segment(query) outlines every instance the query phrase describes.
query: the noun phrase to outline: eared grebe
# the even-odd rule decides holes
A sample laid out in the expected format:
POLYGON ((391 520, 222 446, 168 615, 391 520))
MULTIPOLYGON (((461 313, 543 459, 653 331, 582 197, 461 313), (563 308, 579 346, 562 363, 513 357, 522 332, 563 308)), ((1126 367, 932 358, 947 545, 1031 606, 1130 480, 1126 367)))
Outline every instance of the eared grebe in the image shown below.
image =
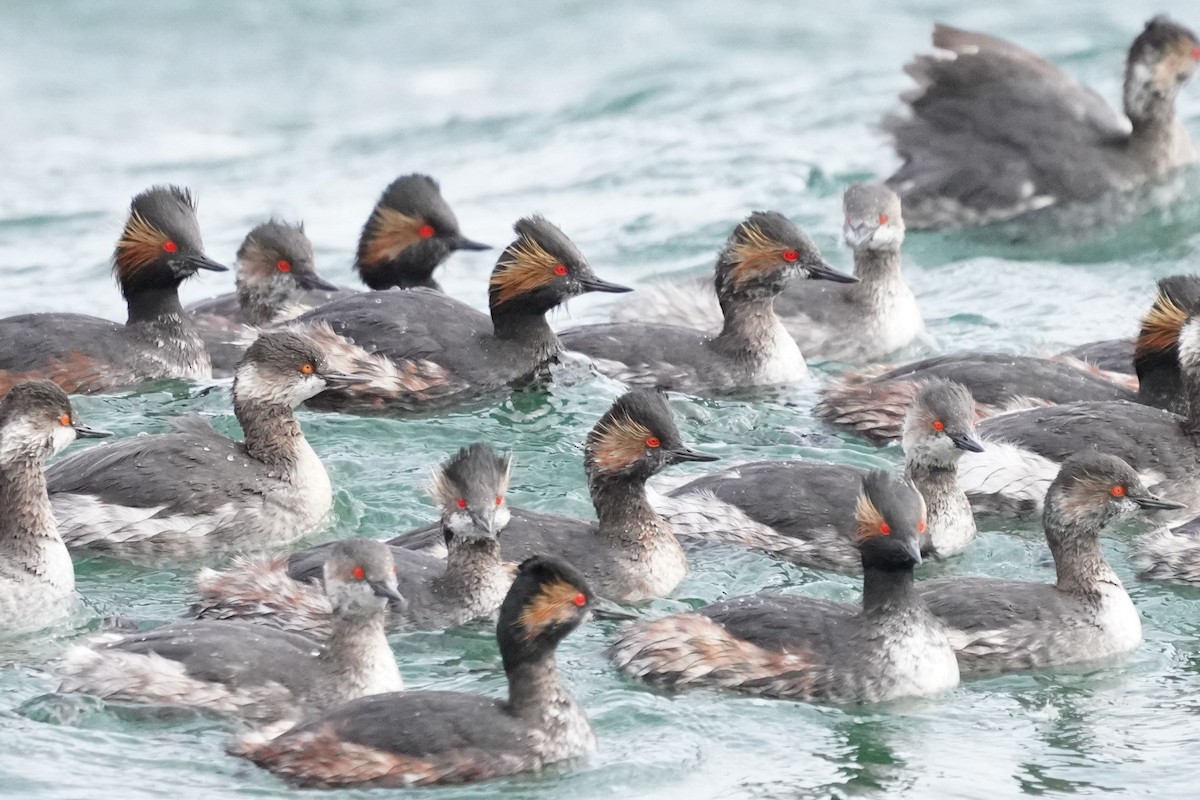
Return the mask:
MULTIPOLYGON (((505 501, 511 466, 511 456, 498 454, 484 443, 465 447, 436 470, 429 493, 442 512, 439 526, 448 554, 446 559, 398 546, 393 547, 399 590, 408 603, 389 614, 388 629, 431 629, 448 627, 495 615, 511 583, 513 575, 500 556, 499 538, 511 515, 505 501)), ((319 586, 323 567, 334 545, 320 545, 277 560, 239 559, 228 571, 201 570, 195 581, 201 599, 191 609, 198 618, 243 619, 293 631, 328 635, 331 608, 319 586)))
POLYGON ((1006 513, 1036 511, 1059 467, 1069 456, 1090 446, 1118 457, 1135 469, 1152 490, 1169 495, 1195 513, 1200 510, 1200 321, 1193 307, 1178 336, 1178 357, 1189 408, 1186 416, 1131 402, 1084 402, 1019 411, 983 420, 978 429, 987 446, 983 453, 966 455, 959 464, 959 481, 975 507, 1006 513))
POLYGON ((308 714, 364 695, 401 690, 403 682, 385 635, 383 618, 388 600, 400 600, 388 546, 364 538, 337 542, 325 564, 325 588, 334 612, 330 635, 323 644, 306 636, 257 626, 222 621, 182 622, 91 647, 74 645, 63 657, 61 691, 85 693, 117 701, 197 707, 239 715, 258 725, 294 724, 308 714))
MULTIPOLYGON (((516 508, 501 537, 501 555, 507 560, 518 560, 541 552, 563 557, 579 568, 601 596, 614 601, 637 601, 668 595, 687 573, 687 560, 670 524, 654 511, 646 494, 645 481, 669 466, 687 461, 713 461, 717 458, 691 449, 683 441, 663 394, 654 391, 637 389, 619 397, 588 435, 583 463, 598 523, 516 508)), ((423 529, 392 539, 393 544, 436 553, 441 549, 443 536, 435 530, 423 529)))
POLYGON ((187 311, 199 330, 212 360, 214 375, 221 378, 231 375, 254 334, 253 327, 267 326, 292 318, 309 309, 302 301, 306 290, 337 290, 335 286, 319 276, 316 271, 311 243, 302 224, 292 225, 273 219, 256 227, 249 232, 237 252, 237 291, 189 305, 187 311))
POLYGON ((270 741, 261 735, 245 737, 232 751, 299 785, 330 788, 355 785, 396 786, 463 783, 542 769, 546 765, 583 756, 595 749, 595 738, 584 711, 562 684, 554 654, 560 641, 586 619, 594 597, 583 576, 564 562, 539 556, 523 562, 500 610, 497 638, 509 687, 507 700, 449 691, 412 691, 362 698, 328 710, 270 741))
POLYGON ((714 281, 725 324, 715 336, 700 330, 652 323, 620 322, 577 327, 559 333, 565 348, 587 354, 602 373, 632 385, 653 385, 681 391, 738 389, 745 386, 792 383, 806 378, 807 368, 799 348, 774 311, 775 299, 795 274, 835 281, 856 280, 827 266, 813 242, 784 216, 776 212, 755 212, 733 230, 717 258, 714 281))
POLYGON ((219 550, 267 547, 293 542, 313 532, 325 520, 332 503, 331 487, 325 468, 304 437, 293 408, 331 385, 349 382, 356 378, 325 372, 323 353, 311 340, 293 331, 265 332, 249 347, 232 384, 234 410, 245 434, 244 443, 219 434, 208 422, 195 417, 183 419, 172 433, 135 437, 85 451, 52 465, 47 472, 51 501, 60 531, 69 548, 128 557, 183 557, 219 550))
MULTIPOLYGON (((888 188, 872 184, 854 184, 845 191, 842 202, 845 215, 844 239, 854 252, 856 282, 791 281, 775 299, 774 310, 806 356, 857 361, 871 360, 909 344, 924 328, 922 316, 910 289, 902 278, 900 250, 905 229, 898 197, 888 188)), ((714 331, 720 329, 723 316, 710 282, 686 280, 650 284, 614 309, 613 319, 624 322, 653 322, 714 331)))
POLYGON ((29 378, 48 378, 70 393, 95 393, 127 387, 158 378, 204 379, 212 377, 211 360, 197 331, 181 307, 178 295, 179 284, 200 269, 224 272, 227 268, 205 257, 191 193, 184 189, 171 186, 152 188, 132 198, 129 216, 113 256, 114 271, 127 305, 128 317, 125 325, 90 316, 58 313, 25 314, 0 320, 0 394, 18 381, 29 378))
POLYGON ((860 607, 796 595, 758 594, 731 599, 690 612, 632 625, 621 632, 608 652, 616 666, 628 675, 662 686, 727 688, 771 696, 834 702, 877 702, 936 693, 957 685, 959 670, 944 628, 927 610, 914 589, 913 567, 921 563, 919 531, 924 522, 924 504, 909 484, 881 471, 867 474, 855 512, 863 572, 863 599, 860 607))
POLYGON ((977 673, 1031 669, 1098 660, 1128 652, 1140 645, 1142 633, 1138 612, 1106 560, 1098 538, 1101 529, 1114 520, 1140 510, 1181 508, 1180 504, 1158 498, 1148 491, 1135 471, 1118 458, 1088 450, 1066 459, 1046 494, 1043 518, 1047 541, 1055 562, 1057 581, 1054 585, 983 578, 945 578, 918 583, 918 592, 930 610, 948 625, 962 671, 977 673))
POLYGON ((910 227, 943 228, 1000 221, 1049 206, 1095 202, 1111 192, 1129 190, 1196 160, 1193 144, 1174 113, 1178 89, 1193 73, 1200 54, 1200 42, 1192 32, 1161 15, 1149 21, 1130 47, 1125 70, 1124 115, 1118 114, 1105 101, 1048 62, 1006 41, 941 25, 934 27, 932 42, 939 53, 918 57, 905 68, 919 86, 904 98, 911 113, 908 117, 892 116, 884 121, 905 164, 887 181, 901 195, 910 227))
POLYGON ((43 462, 80 437, 97 437, 110 435, 78 423, 66 394, 50 380, 18 382, 0 402, 0 521, 0 633, 24 632, 47 627, 69 611, 75 584, 73 567, 66 547, 59 535, 48 496, 43 462))
POLYGON ((922 382, 938 376, 964 384, 974 395, 980 418, 1019 409, 1081 401, 1129 400, 1186 414, 1187 402, 1176 352, 1179 331, 1188 314, 1185 309, 1200 303, 1200 277, 1174 276, 1159 280, 1156 299, 1142 320, 1133 359, 1138 378, 1136 394, 1124 376, 1103 373, 1067 354, 1052 359, 992 353, 965 352, 940 355, 897 367, 873 376, 866 373, 844 375, 838 383, 824 390, 813 412, 831 424, 881 445, 900 436, 906 407, 922 382))
MULTIPOLYGON (((858 569, 862 560, 855 545, 856 521, 844 512, 854 503, 867 470, 842 464, 792 460, 746 463, 692 481, 653 501, 657 510, 669 521, 686 546, 700 540, 739 544, 800 565, 849 571, 858 569)), ((909 410, 904 432, 905 474, 927 503, 927 528, 921 532, 923 552, 946 556, 958 554, 974 539, 976 528, 970 505, 957 480, 957 462, 964 451, 976 452, 983 448, 975 436, 974 403, 967 389, 947 381, 933 380, 920 389, 909 410)))
POLYGON ((371 381, 329 393, 314 406, 359 411, 394 408, 406 410, 449 404, 542 378, 562 346, 544 317, 548 311, 585 292, 625 292, 629 289, 598 279, 582 254, 559 229, 538 215, 519 220, 514 227, 518 238, 504 250, 491 276, 489 299, 490 317, 461 302, 424 287, 402 292, 375 292, 339 299, 299 317, 295 324, 309 329, 325 347, 336 365, 358 365, 353 372, 373 376, 371 381))

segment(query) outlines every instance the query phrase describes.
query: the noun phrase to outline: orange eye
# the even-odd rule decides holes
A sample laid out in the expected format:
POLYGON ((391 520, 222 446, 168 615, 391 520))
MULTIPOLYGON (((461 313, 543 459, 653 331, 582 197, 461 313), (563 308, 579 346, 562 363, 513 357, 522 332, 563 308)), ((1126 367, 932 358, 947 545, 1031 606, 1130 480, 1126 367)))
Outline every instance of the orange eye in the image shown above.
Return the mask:
POLYGON ((299 370, 302 374, 307 375, 313 374, 315 370, 315 366, 311 363, 306 363, 301 366, 299 370))
POLYGON ((784 260, 789 262, 793 262, 797 261, 799 256, 798 251, 792 249, 784 251, 783 256, 784 260))
POLYGON ((890 535, 892 531, 890 526, 885 522, 880 524, 879 530, 882 535, 890 535))
POLYGON ((553 269, 555 275, 560 276, 564 276, 568 274, 568 270, 566 266, 562 264, 556 264, 553 269))
POLYGON ((352 569, 351 573, 354 579, 360 581, 365 578, 365 570, 360 566, 356 566, 352 569))
POLYGON ((69 426, 73 423, 69 414, 62 414, 58 419, 59 424, 64 427, 69 426))
POLYGON ((881 214, 878 221, 880 225, 885 225, 888 221, 888 215, 884 214, 881 214))
POLYGON ((277 267, 279 271, 286 273, 291 271, 292 267, 291 263, 287 259, 282 259, 277 262, 277 267))
POLYGON ((1114 485, 1110 490, 1111 495, 1116 498, 1123 498, 1126 494, 1126 488, 1122 485, 1114 485))
POLYGON ((419 227, 417 232, 420 237, 424 239, 431 238, 435 233, 435 229, 431 226, 426 224, 419 227))
POLYGON ((457 506, 461 509, 465 509, 467 506, 467 501, 463 498, 458 498, 456 501, 457 506))
POLYGON ((651 448, 656 448, 660 447, 661 443, 660 439, 656 437, 652 436, 645 439, 645 445, 651 448))
POLYGON ((924 533, 927 527, 926 520, 921 519, 918 524, 917 529, 919 533, 924 533))
POLYGON ((163 251, 169 253, 173 253, 177 252, 178 248, 177 243, 171 240, 167 240, 163 242, 162 247, 163 251))
POLYGON ((495 499, 496 506, 501 506, 503 502, 503 500, 502 496, 497 495, 495 499))
POLYGON ((939 420, 935 420, 932 424, 933 429, 937 431, 944 431, 945 425, 943 421, 939 420))
POLYGON ((573 599, 573 602, 576 607, 581 607, 585 605, 587 601, 587 599, 584 593, 580 592, 575 595, 573 599))

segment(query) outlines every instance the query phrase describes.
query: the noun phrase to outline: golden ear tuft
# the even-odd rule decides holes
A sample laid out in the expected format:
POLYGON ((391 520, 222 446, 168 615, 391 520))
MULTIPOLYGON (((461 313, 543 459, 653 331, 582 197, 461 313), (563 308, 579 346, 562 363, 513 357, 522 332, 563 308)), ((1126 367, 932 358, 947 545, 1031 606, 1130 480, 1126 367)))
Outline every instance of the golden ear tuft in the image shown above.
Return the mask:
POLYGON ((856 540, 859 544, 867 539, 881 535, 887 524, 882 514, 864 492, 859 495, 856 505, 855 514, 858 527, 856 540))
POLYGON ((786 262, 784 254, 791 249, 767 236, 757 225, 747 223, 742 225, 740 233, 729 251, 729 257, 734 263, 732 270, 734 284, 739 286, 759 275, 777 270, 780 264, 786 262))
POLYGON ((490 279, 490 286, 494 290, 496 305, 500 305, 516 297, 544 286, 559 276, 554 269, 561 264, 560 260, 532 239, 522 236, 512 243, 502 257, 490 279))
POLYGON ((583 593, 581 589, 568 581, 557 580, 545 584, 538 593, 525 606, 519 618, 519 623, 524 630, 527 639, 533 639, 551 625, 568 623, 581 608, 576 602, 577 596, 583 593))
POLYGON ((170 237, 147 221, 140 213, 135 212, 130 215, 116 248, 116 261, 119 266, 124 268, 139 269, 147 266, 158 260, 165 252, 163 247, 170 237))
POLYGON ((649 428, 626 417, 618 417, 610 420, 598 427, 589 443, 589 453, 594 464, 604 471, 614 472, 626 469, 634 465, 645 453, 648 446, 647 440, 656 438, 649 428))
POLYGON ((1169 297, 1160 292, 1151 308, 1143 318, 1136 344, 1136 356, 1141 356, 1164 352, 1177 345, 1181 328, 1188 319, 1188 312, 1178 305, 1169 297))
POLYGON ((420 220, 379 204, 374 210, 368 224, 368 231, 361 260, 368 264, 379 264, 395 258, 412 245, 424 238, 421 234, 422 228, 428 227, 420 220))

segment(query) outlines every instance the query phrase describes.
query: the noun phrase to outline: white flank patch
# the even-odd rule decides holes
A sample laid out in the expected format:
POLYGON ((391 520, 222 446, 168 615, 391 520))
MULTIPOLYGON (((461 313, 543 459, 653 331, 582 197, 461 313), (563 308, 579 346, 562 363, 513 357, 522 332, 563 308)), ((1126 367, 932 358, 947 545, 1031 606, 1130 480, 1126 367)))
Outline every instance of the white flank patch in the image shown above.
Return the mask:
POLYGON ((1013 444, 988 440, 983 453, 964 453, 958 464, 958 481, 969 498, 1000 497, 1017 504, 1040 509, 1050 484, 1058 474, 1059 464, 1013 444))

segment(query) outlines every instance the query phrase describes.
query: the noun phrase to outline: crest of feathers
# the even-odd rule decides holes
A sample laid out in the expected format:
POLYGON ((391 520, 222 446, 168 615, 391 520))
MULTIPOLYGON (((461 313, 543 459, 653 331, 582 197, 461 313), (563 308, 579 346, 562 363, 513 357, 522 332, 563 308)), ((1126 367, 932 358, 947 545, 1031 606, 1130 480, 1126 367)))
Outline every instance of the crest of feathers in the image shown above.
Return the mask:
POLYGON ((777 270, 784 263, 783 254, 788 248, 766 235, 759 226, 751 223, 744 223, 728 249, 726 255, 732 266, 729 272, 735 286, 739 286, 759 275, 777 270))
POLYGON ((1177 346, 1181 329, 1189 316, 1187 311, 1161 290, 1151 308, 1142 320, 1136 344, 1136 352, 1138 356, 1167 351, 1177 346))
POLYGON ((553 624, 561 624, 569 622, 577 611, 575 600, 581 589, 568 581, 562 580, 555 580, 544 585, 538 593, 524 607, 519 617, 519 623, 525 632, 526 639, 532 639, 553 624))
POLYGON ((855 510, 855 515, 858 526, 856 542, 860 544, 868 539, 883 535, 881 529, 886 522, 882 514, 866 494, 862 493, 858 498, 855 510))
POLYGON ((359 261, 368 264, 378 264, 395 258, 412 245, 421 240, 419 230, 424 223, 419 219, 379 204, 371 215, 359 254, 359 261))
POLYGON ((163 255, 162 246, 170 237, 151 223, 139 212, 135 210, 131 213, 116 247, 114 261, 117 269, 140 269, 152 264, 163 255))
POLYGON ((517 297, 542 287, 555 278, 554 267, 561 261, 532 239, 522 236, 512 243, 503 254, 490 278, 490 287, 494 300, 494 305, 501 305, 517 297))

